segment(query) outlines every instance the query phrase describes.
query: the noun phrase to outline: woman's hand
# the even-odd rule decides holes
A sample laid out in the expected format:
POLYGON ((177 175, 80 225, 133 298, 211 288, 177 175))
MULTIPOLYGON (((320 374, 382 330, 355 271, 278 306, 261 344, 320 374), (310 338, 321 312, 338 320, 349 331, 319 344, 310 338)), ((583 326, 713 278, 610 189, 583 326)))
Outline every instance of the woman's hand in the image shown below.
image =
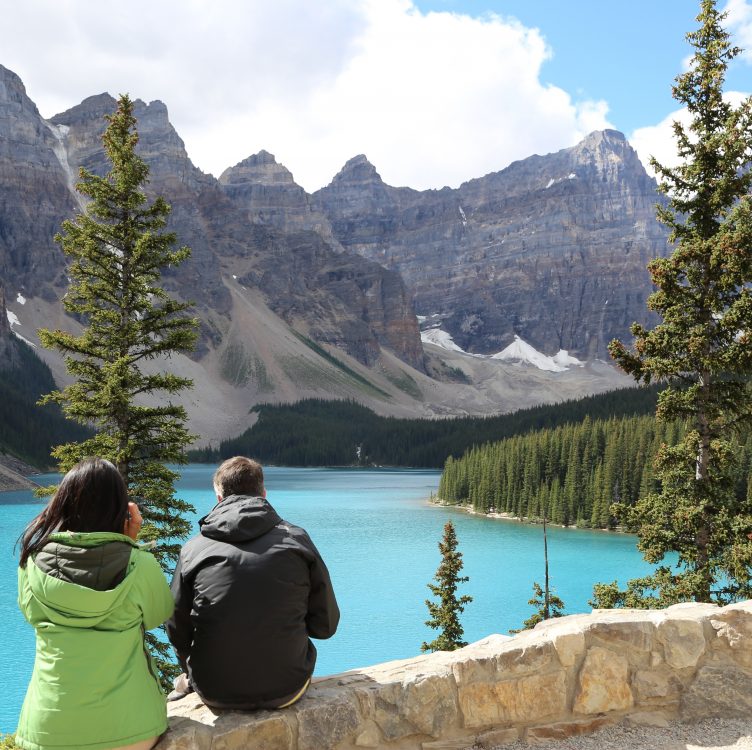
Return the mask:
POLYGON ((128 513, 124 525, 123 533, 127 536, 136 541, 143 522, 140 510, 135 502, 128 502, 128 513))

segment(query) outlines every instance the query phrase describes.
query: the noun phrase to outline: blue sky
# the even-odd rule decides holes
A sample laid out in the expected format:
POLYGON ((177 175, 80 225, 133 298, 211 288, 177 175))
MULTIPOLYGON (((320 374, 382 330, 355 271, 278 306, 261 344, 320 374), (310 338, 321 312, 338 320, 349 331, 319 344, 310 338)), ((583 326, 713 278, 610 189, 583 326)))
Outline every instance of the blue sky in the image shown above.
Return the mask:
MULTIPOLYGON (((645 163, 651 153, 665 163, 672 158, 671 120, 678 110, 669 90, 691 50, 684 37, 694 27, 700 0, 325 0, 211 0, 129 0, 128 4, 111 0, 0 0, 0 63, 19 75, 43 116, 49 117, 103 91, 164 102, 194 164, 215 175, 264 148, 291 170, 296 181, 310 191, 326 185, 350 157, 365 153, 388 184, 425 188, 455 187, 466 180, 505 168, 512 161, 573 146, 592 130, 614 127, 625 133, 645 163)), ((750 51, 730 70, 726 89, 752 93, 752 0, 719 0, 719 7, 731 9, 729 24, 736 42, 750 51)))
MULTIPOLYGON (((699 3, 693 0, 417 0, 414 4, 423 12, 435 11, 461 13, 481 18, 488 13, 515 18, 527 27, 538 27, 551 49, 552 57, 542 66, 541 79, 585 99, 603 99, 608 102, 610 119, 616 127, 626 133, 658 121, 678 106, 671 96, 671 84, 692 49, 684 35, 695 28, 699 3)), ((752 91, 752 65, 738 60, 732 65, 727 80, 728 88, 744 91, 752 91)))

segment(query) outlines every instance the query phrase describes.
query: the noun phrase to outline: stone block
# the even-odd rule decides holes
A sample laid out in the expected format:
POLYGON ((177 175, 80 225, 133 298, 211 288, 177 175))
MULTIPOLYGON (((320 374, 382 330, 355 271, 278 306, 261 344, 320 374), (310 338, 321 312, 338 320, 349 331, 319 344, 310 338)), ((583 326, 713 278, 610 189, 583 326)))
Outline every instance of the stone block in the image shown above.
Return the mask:
POLYGON ((469 684, 475 682, 487 682, 494 681, 499 678, 498 671, 498 656, 489 656, 476 659, 458 661, 452 665, 452 671, 457 684, 469 684))
POLYGON ((556 672, 540 675, 530 675, 511 680, 504 680, 497 683, 475 683, 459 687, 459 699, 465 728, 489 727, 501 723, 534 721, 561 714, 567 710, 566 673, 561 669, 556 672))
POLYGON ((625 719, 625 723, 637 726, 664 728, 669 727, 669 721, 666 715, 662 712, 638 712, 630 714, 625 719))
POLYGON ((752 641, 752 613, 743 608, 724 608, 719 616, 711 618, 710 623, 717 635, 717 644, 726 650, 734 661, 745 667, 752 667, 752 649, 749 645, 752 641))
POLYGON ((585 650, 585 637, 583 632, 578 632, 572 632, 552 633, 552 641, 560 662, 566 668, 574 666, 585 650))
POLYGON ((451 727, 457 727, 459 723, 459 714, 454 682, 451 674, 422 677, 408 682, 404 687, 397 708, 413 726, 420 732, 437 738, 451 727))
POLYGON ((637 703, 654 701, 677 700, 679 695, 679 684, 676 678, 666 670, 640 670, 635 673, 632 680, 632 687, 637 703))
POLYGON ((628 710, 633 704, 633 697, 629 684, 629 664, 626 658, 611 650, 593 646, 587 653, 579 675, 579 684, 572 712, 579 714, 594 714, 628 710))
POLYGON ((497 663, 500 678, 510 675, 526 674, 544 671, 553 665, 557 653, 553 643, 547 639, 546 640, 528 643, 520 648, 506 650, 499 654, 497 663))
POLYGON ((749 717, 752 712, 752 673, 745 670, 728 667, 704 666, 699 669, 695 680, 683 696, 681 702, 681 716, 684 721, 695 721, 706 718, 719 717, 749 717))
POLYGON ((293 739, 292 730, 284 716, 264 711, 251 713, 234 712, 223 714, 214 729, 213 740, 211 746, 212 750, 244 750, 248 747, 252 747, 256 750, 291 750, 293 739))
POLYGON ((192 719, 178 718, 170 720, 169 730, 155 747, 155 750, 210 750, 212 746, 212 731, 210 727, 192 719))
POLYGON ((377 700, 373 718, 383 735, 385 740, 389 742, 397 741, 412 735, 418 734, 419 730, 398 711, 395 704, 387 703, 381 700, 377 700))
POLYGON ((361 728, 360 734, 358 734, 355 740, 355 745, 359 747, 374 748, 378 748, 382 743, 382 737, 379 729, 373 720, 367 720, 361 728))
POLYGON ((585 636, 589 646, 598 646, 613 650, 627 657, 632 664, 639 666, 647 666, 650 661, 650 653, 653 649, 655 628, 654 624, 648 620, 637 620, 635 621, 609 621, 603 622, 597 621, 585 629, 585 636))
POLYGON ((298 722, 298 741, 296 750, 320 750, 324 748, 333 748, 345 739, 355 739, 361 724, 361 718, 357 709, 357 699, 347 692, 326 695, 318 694, 315 699, 309 698, 302 703, 299 708, 294 709, 298 722))
POLYGON ((508 676, 542 671, 552 666, 556 653, 553 643, 547 639, 538 641, 530 639, 531 633, 526 633, 524 638, 511 639, 511 642, 502 644, 501 648, 495 655, 473 660, 459 661, 451 665, 457 685, 475 682, 489 682, 503 679, 508 676))
POLYGON ((590 719, 557 722, 528 728, 525 734, 525 739, 529 745, 536 745, 545 743, 555 740, 561 740, 571 737, 593 732, 603 727, 615 723, 610 719, 603 716, 590 719))
POLYGON ((706 643, 702 622, 691 619, 668 619, 658 625, 658 638, 662 643, 666 661, 673 669, 683 669, 696 666, 706 649, 706 643))

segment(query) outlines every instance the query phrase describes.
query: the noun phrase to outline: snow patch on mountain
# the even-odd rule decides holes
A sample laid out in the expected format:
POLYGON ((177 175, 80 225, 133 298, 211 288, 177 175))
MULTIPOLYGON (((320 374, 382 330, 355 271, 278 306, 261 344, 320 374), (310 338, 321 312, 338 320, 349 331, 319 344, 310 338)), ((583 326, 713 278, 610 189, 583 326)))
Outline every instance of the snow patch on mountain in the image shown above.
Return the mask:
POLYGON ((571 180, 576 179, 577 175, 574 173, 569 173, 566 178, 553 178, 549 179, 548 183, 546 184, 545 189, 547 189, 556 184, 565 180, 571 180))
POLYGON ((489 359, 506 362, 531 365, 543 371, 556 372, 563 372, 573 367, 584 367, 586 363, 573 356, 566 350, 560 350, 553 356, 549 356, 540 352, 516 335, 514 342, 501 351, 493 355, 486 355, 470 353, 463 350, 454 342, 451 334, 441 329, 437 324, 432 327, 421 331, 421 341, 428 344, 432 344, 448 351, 457 352, 470 357, 489 359))
POLYGON ((438 328, 432 328, 421 332, 421 341, 425 343, 433 344, 449 351, 453 351, 467 354, 466 352, 455 344, 452 337, 449 333, 438 328))
POLYGON ((15 313, 10 310, 6 308, 6 312, 7 318, 11 328, 11 332, 18 338, 30 346, 36 349, 36 345, 14 330, 14 326, 21 326, 20 320, 15 313))
POLYGON ((561 350, 553 357, 543 354, 515 334, 513 343, 490 358, 497 360, 529 364, 543 371, 558 372, 564 372, 571 366, 584 366, 583 362, 574 357, 570 356, 566 350, 561 350))
POLYGON ((568 351, 562 349, 551 359, 557 364, 565 367, 574 366, 584 367, 585 363, 573 356, 569 355, 568 351))
POLYGON ((66 141, 67 136, 69 132, 69 127, 61 124, 57 125, 44 121, 44 123, 55 138, 53 145, 53 151, 65 175, 69 190, 80 206, 83 210, 84 205, 83 196, 76 191, 75 187, 78 177, 72 168, 69 162, 66 141))

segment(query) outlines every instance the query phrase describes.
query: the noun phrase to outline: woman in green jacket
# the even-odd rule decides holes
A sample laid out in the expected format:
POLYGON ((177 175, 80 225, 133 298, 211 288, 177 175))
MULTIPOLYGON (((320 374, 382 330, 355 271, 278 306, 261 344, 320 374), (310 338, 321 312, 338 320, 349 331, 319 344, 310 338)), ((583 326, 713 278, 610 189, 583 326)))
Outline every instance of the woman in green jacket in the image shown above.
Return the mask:
POLYGON ((149 750, 167 728, 165 700, 155 670, 144 644, 144 632, 162 623, 172 614, 173 602, 167 582, 154 556, 135 542, 142 520, 136 504, 128 502, 126 485, 114 465, 100 458, 84 459, 66 474, 46 508, 30 523, 22 537, 18 579, 19 607, 36 632, 36 653, 34 669, 21 712, 15 742, 27 750, 149 750))

